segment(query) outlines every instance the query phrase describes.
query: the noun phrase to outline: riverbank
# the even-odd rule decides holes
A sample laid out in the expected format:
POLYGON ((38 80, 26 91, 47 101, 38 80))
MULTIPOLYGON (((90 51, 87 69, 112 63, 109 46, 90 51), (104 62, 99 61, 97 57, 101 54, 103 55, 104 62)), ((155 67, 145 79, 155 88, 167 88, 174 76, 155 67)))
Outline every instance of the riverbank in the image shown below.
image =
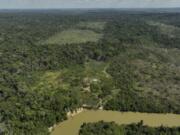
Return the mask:
POLYGON ((102 120, 106 122, 110 122, 114 121, 116 123, 121 125, 124 124, 138 123, 139 122, 142 120, 144 121, 144 124, 153 127, 158 127, 162 125, 166 127, 179 127, 180 125, 180 115, 174 114, 162 114, 148 113, 128 112, 120 112, 114 111, 96 110, 83 110, 83 111, 79 113, 76 115, 74 115, 67 120, 58 124, 51 133, 51 135, 77 135, 81 125, 85 122, 87 123, 92 122, 97 122, 102 120))
MULTIPOLYGON (((75 116, 85 111, 86 110, 88 110, 82 107, 77 109, 76 110, 67 112, 66 116, 67 114, 67 119, 73 118, 75 116)), ((48 130, 50 133, 56 128, 57 124, 54 124, 54 125, 48 128, 48 130)))
POLYGON ((67 118, 71 118, 79 114, 84 111, 86 110, 82 107, 83 108, 79 108, 73 111, 71 111, 67 112, 67 118))

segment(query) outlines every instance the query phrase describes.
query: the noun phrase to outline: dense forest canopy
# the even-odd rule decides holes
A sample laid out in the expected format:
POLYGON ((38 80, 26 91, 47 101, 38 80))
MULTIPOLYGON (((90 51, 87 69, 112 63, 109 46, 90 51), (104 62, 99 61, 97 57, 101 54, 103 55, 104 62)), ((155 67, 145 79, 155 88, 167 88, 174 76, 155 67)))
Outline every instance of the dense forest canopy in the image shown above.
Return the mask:
POLYGON ((162 126, 157 128, 154 128, 146 126, 143 125, 143 121, 140 122, 136 124, 135 123, 127 125, 122 125, 120 126, 114 123, 115 122, 106 123, 108 122, 99 121, 101 122, 93 123, 84 123, 81 127, 80 132, 79 130, 79 135, 114 135, 179 135, 180 129, 180 128, 167 128, 162 126))
POLYGON ((48 128, 54 124, 62 121, 66 119, 66 113, 84 105, 95 109, 101 107, 108 110, 166 113, 180 113, 180 29, 180 13, 164 13, 126 12, 115 10, 89 10, 85 11, 79 10, 71 11, 57 10, 53 11, 49 11, 0 12, 0 134, 13 134, 17 135, 21 134, 30 135, 49 134, 48 128))

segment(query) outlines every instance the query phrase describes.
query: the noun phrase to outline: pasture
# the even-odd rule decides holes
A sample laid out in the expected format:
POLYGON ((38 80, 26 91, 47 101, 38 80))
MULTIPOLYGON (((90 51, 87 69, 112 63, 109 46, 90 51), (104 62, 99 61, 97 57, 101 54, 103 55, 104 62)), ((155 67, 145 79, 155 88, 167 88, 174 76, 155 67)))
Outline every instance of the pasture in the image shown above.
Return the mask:
POLYGON ((97 42, 100 38, 101 40, 102 34, 100 34, 90 30, 86 30, 74 29, 68 29, 70 30, 65 30, 61 32, 56 34, 48 39, 46 42, 46 43, 51 44, 71 44, 91 42, 97 42))

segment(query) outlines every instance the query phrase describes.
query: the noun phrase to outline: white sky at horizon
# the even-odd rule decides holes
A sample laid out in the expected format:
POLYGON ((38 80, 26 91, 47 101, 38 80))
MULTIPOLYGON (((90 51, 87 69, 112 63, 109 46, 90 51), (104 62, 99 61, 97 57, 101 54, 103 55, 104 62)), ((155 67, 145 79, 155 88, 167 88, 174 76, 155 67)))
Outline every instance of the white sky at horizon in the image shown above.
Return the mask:
POLYGON ((17 8, 17 9, 26 8, 152 8, 175 7, 180 7, 180 0, 0 0, 0 9, 17 8))

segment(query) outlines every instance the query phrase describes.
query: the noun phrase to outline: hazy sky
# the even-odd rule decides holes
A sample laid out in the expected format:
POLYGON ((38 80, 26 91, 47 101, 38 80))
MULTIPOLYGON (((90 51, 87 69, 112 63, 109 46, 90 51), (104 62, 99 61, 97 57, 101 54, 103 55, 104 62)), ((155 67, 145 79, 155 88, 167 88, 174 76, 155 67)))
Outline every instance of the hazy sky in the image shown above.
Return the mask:
POLYGON ((0 0, 0 7, 1 9, 6 8, 138 8, 149 7, 147 8, 156 7, 180 7, 180 0, 0 0))

